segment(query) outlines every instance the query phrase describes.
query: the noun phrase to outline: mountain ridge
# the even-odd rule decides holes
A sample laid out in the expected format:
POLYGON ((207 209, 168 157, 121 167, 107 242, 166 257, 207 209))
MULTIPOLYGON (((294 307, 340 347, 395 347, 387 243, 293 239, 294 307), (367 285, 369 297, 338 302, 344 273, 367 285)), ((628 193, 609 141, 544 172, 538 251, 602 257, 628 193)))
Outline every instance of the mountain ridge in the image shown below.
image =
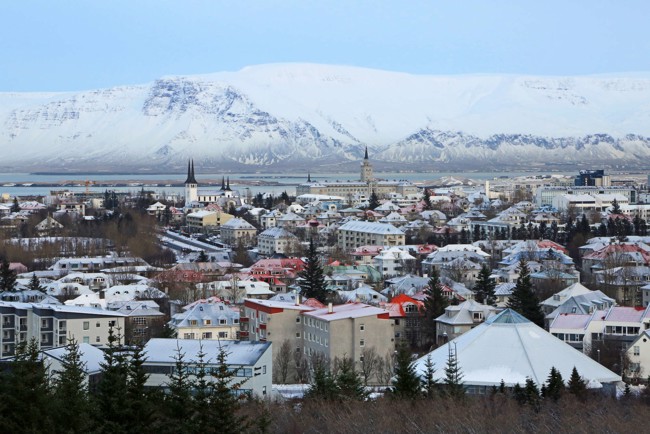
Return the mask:
POLYGON ((650 74, 636 73, 626 76, 543 77, 488 74, 457 76, 427 76, 351 67, 308 64, 273 64, 245 68, 239 71, 189 76, 163 76, 152 83, 78 92, 52 93, 0 93, 0 146, 23 151, 4 154, 0 168, 7 170, 66 170, 123 168, 128 170, 177 169, 191 156, 199 167, 245 171, 283 167, 301 169, 351 164, 361 159, 366 145, 375 164, 398 165, 413 171, 443 166, 453 168, 489 166, 514 169, 530 165, 618 165, 645 167, 643 160, 650 156, 650 74))

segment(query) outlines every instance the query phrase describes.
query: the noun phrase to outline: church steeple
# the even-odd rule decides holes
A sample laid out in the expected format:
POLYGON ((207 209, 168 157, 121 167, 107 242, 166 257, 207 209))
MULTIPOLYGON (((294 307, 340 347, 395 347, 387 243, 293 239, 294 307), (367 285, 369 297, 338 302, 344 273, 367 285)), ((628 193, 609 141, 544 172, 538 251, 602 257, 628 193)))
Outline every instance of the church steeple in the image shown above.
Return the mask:
POLYGON ((307 181, 308 183, 312 182, 311 179, 309 171, 308 173, 308 177, 307 181))
POLYGON ((198 184, 195 178, 194 171, 194 165, 193 160, 188 160, 188 170, 187 179, 185 180, 185 184, 198 184))
POLYGON ((368 154, 368 149, 366 145, 365 150, 364 160, 368 160, 369 159, 368 154))
POLYGON ((224 190, 228 191, 231 191, 229 177, 227 179, 226 189, 224 190))
POLYGON ((226 177, 222 176, 222 185, 220 190, 223 191, 227 190, 226 189, 225 178, 226 177))

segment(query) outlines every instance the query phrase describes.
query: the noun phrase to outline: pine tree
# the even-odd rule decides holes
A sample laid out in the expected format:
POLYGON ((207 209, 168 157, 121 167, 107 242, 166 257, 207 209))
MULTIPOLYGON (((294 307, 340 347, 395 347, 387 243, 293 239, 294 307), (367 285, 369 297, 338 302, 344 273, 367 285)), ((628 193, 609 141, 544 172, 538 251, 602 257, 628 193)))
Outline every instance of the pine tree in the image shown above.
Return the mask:
POLYGON ((611 214, 621 214, 622 212, 619 204, 617 200, 615 198, 612 202, 611 207, 612 205, 611 214))
POLYGON ((305 395, 306 398, 325 400, 334 400, 338 398, 339 389, 336 381, 327 367, 325 363, 316 363, 313 368, 313 378, 310 386, 305 395))
POLYGON ((309 247, 306 258, 306 264, 304 269, 299 273, 299 277, 303 280, 300 281, 301 293, 306 298, 314 298, 323 303, 325 303, 328 295, 325 282, 325 278, 319 256, 312 239, 309 245, 309 247))
POLYGON ((403 345, 398 348, 395 363, 395 375, 392 381, 392 396, 403 399, 415 399, 421 397, 421 382, 417 375, 413 361, 412 361, 410 352, 406 346, 403 345))
POLYGON ((568 391, 576 397, 581 399, 585 397, 586 391, 586 383, 579 374, 576 367, 574 365, 568 384, 568 391))
POLYGON ((547 381, 546 396, 554 401, 558 401, 561 397, 564 391, 565 387, 563 379, 560 372, 554 367, 552 367, 547 381))
POLYGON ((0 291, 8 291, 13 292, 16 288, 16 272, 10 269, 10 264, 5 258, 0 266, 0 291))
POLYGON ((460 398, 465 395, 465 391, 462 380, 463 376, 462 371, 458 364, 457 355, 455 345, 453 351, 450 343, 449 345, 449 353, 447 363, 445 369, 445 378, 444 382, 446 395, 453 398, 460 398))
POLYGON ((438 271, 432 267, 431 274, 428 285, 424 292, 425 297, 424 304, 425 314, 423 318, 424 325, 423 329, 424 333, 428 338, 429 344, 435 342, 436 328, 436 324, 435 319, 444 313, 449 304, 448 298, 444 296, 442 285, 439 278, 438 271))
POLYGON ((35 273, 33 273, 32 277, 29 284, 28 283, 28 288, 29 290, 38 291, 43 291, 44 288, 42 287, 40 283, 40 279, 37 277, 35 273))
POLYGON ((209 262, 209 258, 205 251, 203 250, 201 250, 196 260, 196 262, 200 263, 209 262))
POLYGON ((120 433, 127 432, 129 428, 129 415, 130 411, 128 407, 127 390, 128 368, 121 342, 122 337, 118 329, 117 335, 111 327, 109 330, 108 345, 104 352, 104 360, 100 363, 101 371, 101 379, 97 386, 97 390, 94 396, 94 406, 95 412, 94 419, 97 424, 95 432, 106 433, 120 433))
POLYGON ((368 209, 373 210, 379 206, 380 206, 380 204, 378 196, 374 190, 370 195, 368 209))
POLYGON ((169 381, 165 384, 170 393, 165 395, 164 400, 165 415, 170 419, 166 424, 171 431, 183 434, 191 432, 187 423, 191 418, 193 414, 194 404, 192 397, 192 384, 189 372, 188 366, 185 360, 185 354, 181 349, 178 345, 174 357, 175 364, 172 372, 168 375, 169 381))
POLYGON ((482 268, 477 277, 476 283, 474 287, 476 301, 489 305, 493 305, 496 301, 495 291, 496 283, 490 276, 491 272, 487 265, 483 264, 482 268))
POLYGON ((149 376, 145 371, 143 366, 146 359, 143 349, 140 345, 136 345, 129 351, 129 358, 127 366, 127 386, 126 395, 129 405, 129 412, 130 430, 141 432, 146 431, 153 421, 154 409, 152 405, 150 397, 153 392, 149 392, 145 387, 145 385, 149 376))
POLYGON ((430 210, 433 208, 431 203, 430 194, 429 190, 425 188, 424 190, 423 197, 423 210, 430 210))
POLYGON ((525 401, 528 404, 536 408, 539 406, 540 400, 540 392, 538 387, 531 377, 527 377, 524 389, 525 401))
POLYGON ((40 355, 38 343, 34 337, 27 342, 23 342, 17 345, 15 359, 10 365, 11 371, 3 374, 2 388, 5 392, 3 399, 5 407, 0 417, 0 424, 3 432, 15 432, 38 433, 48 431, 52 425, 52 398, 51 389, 45 367, 40 355))
POLYGON ((530 271, 526 260, 521 258, 519 266, 519 277, 517 280, 516 285, 508 301, 507 307, 512 309, 539 326, 544 328, 544 315, 541 309, 538 298, 533 289, 530 277, 530 271))
POLYGON ((11 213, 17 213, 21 210, 17 199, 15 196, 11 207, 10 210, 11 213))
POLYGON ((211 371, 213 389, 210 398, 209 406, 207 410, 210 415, 210 422, 213 427, 218 427, 219 432, 225 434, 235 434, 245 431, 249 425, 248 419, 241 414, 242 399, 247 397, 241 394, 241 389, 246 380, 237 380, 236 369, 232 369, 228 366, 227 361, 228 353, 224 347, 220 347, 216 361, 217 367, 211 371))
POLYGON ((425 360, 425 370, 424 375, 421 381, 422 388, 426 397, 430 400, 436 396, 439 386, 437 381, 434 377, 435 373, 435 365, 432 361, 430 353, 425 360))
POLYGON ((66 347, 66 351, 62 359, 62 369, 54 381, 53 402, 55 409, 53 414, 57 429, 61 432, 86 432, 90 430, 91 423, 90 401, 85 371, 87 366, 81 359, 82 354, 78 344, 74 338, 69 338, 66 347))
POLYGON ((364 386, 363 380, 359 374, 355 369, 353 360, 348 357, 343 357, 340 361, 337 375, 335 380, 341 398, 349 400, 364 400, 369 396, 364 386))

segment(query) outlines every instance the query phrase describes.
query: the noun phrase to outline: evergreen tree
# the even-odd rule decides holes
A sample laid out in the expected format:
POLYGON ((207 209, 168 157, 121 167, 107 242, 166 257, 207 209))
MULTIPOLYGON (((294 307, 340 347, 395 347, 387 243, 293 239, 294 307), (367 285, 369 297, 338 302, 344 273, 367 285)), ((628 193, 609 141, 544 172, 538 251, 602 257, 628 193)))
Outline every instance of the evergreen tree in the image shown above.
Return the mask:
POLYGON ((526 401, 526 396, 524 390, 519 383, 518 383, 514 385, 512 393, 514 399, 520 404, 524 404, 526 401))
POLYGON ((568 384, 568 392, 572 394, 576 397, 581 399, 585 397, 586 391, 586 383, 579 374, 576 367, 574 365, 568 384))
POLYGON ((335 379, 328 368, 325 363, 316 363, 313 368, 313 378, 310 386, 305 395, 306 398, 326 400, 333 400, 338 399, 339 390, 335 379))
POLYGON ((380 204, 378 196, 374 190, 370 195, 368 209, 369 209, 373 210, 379 206, 380 206, 380 204))
POLYGON ((309 298, 314 298, 323 303, 325 303, 328 295, 325 282, 325 277, 318 253, 312 239, 310 242, 307 254, 305 268, 299 273, 299 277, 303 279, 300 282, 301 292, 304 297, 309 298))
POLYGON ((465 392, 462 380, 463 376, 462 372, 458 364, 457 355, 455 345, 453 351, 451 344, 448 344, 449 348, 449 353, 447 363, 445 369, 445 378, 444 382, 446 395, 453 398, 460 398, 464 396, 465 392))
POLYGON ((561 397, 564 391, 565 387, 563 379, 560 372, 554 367, 552 367, 547 381, 546 396, 554 401, 558 401, 561 397))
POLYGON ((430 194, 429 190, 425 188, 424 190, 423 197, 423 210, 430 210, 433 208, 431 203, 430 194))
POLYGON ((16 272, 10 269, 10 264, 5 258, 0 266, 0 291, 8 291, 13 292, 16 288, 16 272))
POLYGON ((146 359, 141 346, 136 344, 129 352, 129 358, 127 366, 127 386, 126 395, 129 405, 129 417, 130 425, 129 429, 138 432, 146 431, 152 423, 154 419, 154 410, 150 399, 151 393, 144 388, 149 375, 145 371, 143 365, 146 359))
POLYGON ((109 330, 108 345, 104 352, 104 360, 100 363, 101 371, 101 379, 97 386, 97 390, 94 396, 94 407, 95 411, 94 420, 97 425, 95 432, 106 433, 126 433, 129 429, 129 419, 130 411, 128 407, 127 390, 128 368, 125 355, 121 343, 122 337, 118 330, 117 335, 111 327, 109 330))
POLYGON ((28 285, 28 289, 30 290, 37 291, 43 291, 44 288, 42 287, 40 283, 40 279, 37 277, 35 273, 34 272, 28 285))
POLYGON ((11 207, 10 210, 11 213, 17 213, 21 210, 17 199, 15 196, 11 207))
POLYGON ((3 432, 12 433, 17 432, 34 433, 47 432, 52 426, 52 407, 51 390, 44 364, 40 357, 38 343, 34 337, 27 342, 23 342, 17 345, 15 359, 10 365, 10 371, 2 373, 0 389, 3 393, 3 410, 0 416, 0 424, 3 432))
POLYGON ((353 400, 364 400, 369 396, 364 386, 363 380, 359 374, 355 369, 353 360, 348 357, 343 357, 340 361, 336 378, 336 384, 338 388, 339 396, 344 399, 353 400))
POLYGON ((502 379, 501 379, 498 390, 500 394, 505 394, 506 390, 505 381, 502 379))
POLYGON ((541 309, 538 298, 533 289, 530 277, 530 271, 526 260, 521 258, 519 266, 519 277, 517 280, 516 285, 508 301, 507 307, 516 311, 526 318, 533 322, 539 326, 544 328, 544 315, 541 309))
POLYGON ((474 287, 474 292, 476 293, 475 298, 479 303, 483 303, 487 305, 493 305, 496 301, 495 291, 496 283, 490 276, 491 272, 489 267, 484 263, 478 275, 476 283, 474 287))
POLYGON ((424 325, 423 329, 425 336, 427 336, 430 343, 435 342, 436 326, 435 319, 444 313, 449 304, 448 298, 444 296, 442 285, 439 278, 438 272, 433 266, 431 270, 431 275, 428 282, 428 286, 424 292, 425 298, 424 302, 425 314, 423 318, 424 325))
POLYGON ((421 382, 416 373, 414 363, 412 360, 410 352, 405 345, 401 345, 397 351, 395 363, 395 375, 392 381, 392 387, 391 392, 394 397, 405 399, 415 399, 421 397, 421 382))
POLYGON ((218 428, 218 432, 225 434, 234 434, 246 431, 249 424, 248 419, 241 414, 242 399, 246 397, 240 393, 242 386, 246 380, 236 380, 237 375, 236 370, 230 368, 227 363, 228 354, 224 347, 220 347, 216 360, 217 368, 211 371, 213 388, 210 398, 209 406, 207 410, 210 416, 210 424, 214 427, 218 428))
POLYGON ((168 376, 169 380, 166 385, 169 392, 164 398, 164 402, 165 414, 169 419, 166 424, 172 432, 183 434, 192 432, 187 423, 191 418, 193 414, 194 404, 192 397, 192 383, 187 364, 185 360, 185 354, 178 345, 174 357, 175 364, 173 370, 168 376))
POLYGON ((69 338, 66 347, 66 351, 62 359, 62 369, 54 381, 53 402, 55 409, 53 413, 55 423, 59 432, 66 432, 79 433, 89 431, 92 426, 90 401, 85 371, 86 365, 82 360, 79 345, 74 338, 69 338))
POLYGON ((200 263, 209 262, 209 258, 205 251, 203 250, 201 250, 196 260, 196 262, 200 263))
POLYGON ((435 370, 435 365, 432 361, 430 353, 425 360, 425 370, 424 375, 421 381, 421 385, 425 395, 427 398, 431 399, 435 397, 438 390, 438 381, 434 378, 435 370))
POLYGON ((524 389, 525 401, 528 404, 536 408, 540 405, 540 392, 538 387, 531 377, 527 377, 524 389))
POLYGON ((611 214, 621 214, 622 212, 619 204, 617 200, 615 198, 612 202, 612 205, 611 214))

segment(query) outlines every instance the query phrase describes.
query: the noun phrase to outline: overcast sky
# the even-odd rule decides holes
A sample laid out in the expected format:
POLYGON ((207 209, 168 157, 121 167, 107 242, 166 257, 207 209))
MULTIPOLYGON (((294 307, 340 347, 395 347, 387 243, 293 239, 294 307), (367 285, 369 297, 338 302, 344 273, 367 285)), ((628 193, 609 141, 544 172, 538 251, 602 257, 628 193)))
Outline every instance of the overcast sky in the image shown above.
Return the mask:
POLYGON ((192 74, 237 70, 249 65, 283 62, 308 62, 359 66, 422 74, 500 73, 548 75, 570 75, 650 71, 650 1, 646 0, 444 0, 402 1, 324 0, 102 0, 8 0, 0 3, 0 91, 49 91, 78 90, 149 82, 163 75, 192 74))

